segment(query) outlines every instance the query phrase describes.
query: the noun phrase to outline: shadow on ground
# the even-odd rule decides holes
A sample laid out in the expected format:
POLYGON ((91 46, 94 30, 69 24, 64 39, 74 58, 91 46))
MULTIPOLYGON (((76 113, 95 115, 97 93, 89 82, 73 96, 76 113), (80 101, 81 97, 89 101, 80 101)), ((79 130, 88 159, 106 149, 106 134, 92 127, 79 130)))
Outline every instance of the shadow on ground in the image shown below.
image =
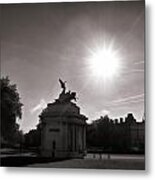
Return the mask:
POLYGON ((8 167, 19 167, 26 166, 31 164, 40 163, 38 164, 53 162, 66 160, 67 159, 54 158, 56 159, 51 158, 47 158, 43 157, 45 158, 41 157, 43 158, 35 157, 29 157, 23 156, 25 157, 20 156, 17 156, 13 157, 2 157, 1 160, 1 166, 8 167))

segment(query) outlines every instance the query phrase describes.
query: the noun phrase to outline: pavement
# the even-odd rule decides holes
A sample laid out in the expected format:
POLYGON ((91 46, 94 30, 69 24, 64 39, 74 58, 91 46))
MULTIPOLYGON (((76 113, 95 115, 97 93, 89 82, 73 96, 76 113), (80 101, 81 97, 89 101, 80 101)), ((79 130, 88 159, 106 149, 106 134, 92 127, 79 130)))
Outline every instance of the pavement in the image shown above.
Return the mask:
POLYGON ((76 168, 97 169, 121 169, 140 170, 144 170, 145 168, 145 156, 143 155, 137 155, 119 154, 121 155, 115 154, 92 154, 88 153, 84 158, 85 159, 71 159, 65 160, 45 158, 37 157, 35 153, 29 152, 22 152, 16 151, 12 149, 3 149, 0 156, 1 160, 1 166, 14 167, 33 167, 54 168, 76 168))
POLYGON ((37 164, 28 165, 28 167, 34 167, 51 168, 74 168, 97 169, 121 169, 128 170, 126 169, 135 170, 145 170, 145 163, 144 159, 134 159, 136 160, 130 159, 109 159, 111 160, 105 159, 99 159, 101 160, 93 159, 70 159, 72 160, 67 160, 59 162, 52 162, 40 164, 39 163, 37 164))

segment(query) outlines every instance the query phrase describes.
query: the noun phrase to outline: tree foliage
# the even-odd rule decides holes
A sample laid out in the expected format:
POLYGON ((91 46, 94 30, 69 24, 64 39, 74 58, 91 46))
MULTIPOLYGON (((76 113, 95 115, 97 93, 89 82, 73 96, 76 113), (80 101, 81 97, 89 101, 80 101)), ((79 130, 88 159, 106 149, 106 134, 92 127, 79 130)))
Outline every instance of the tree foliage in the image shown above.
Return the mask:
POLYGON ((134 130, 139 131, 139 130, 134 129, 137 128, 136 120, 133 115, 132 113, 128 113, 127 117, 126 117, 124 122, 123 123, 123 118, 120 118, 120 122, 118 122, 118 119, 113 120, 108 117, 107 115, 103 117, 102 116, 91 124, 87 125, 87 132, 86 130, 87 136, 86 135, 87 147, 89 148, 93 148, 91 147, 99 148, 106 151, 121 152, 130 152, 130 151, 132 148, 134 141, 137 141, 136 144, 137 147, 143 151, 144 151, 144 143, 146 142, 142 142, 142 145, 140 144, 139 137, 137 137, 137 134, 134 138, 135 132, 136 131, 134 130), (131 132, 132 130, 132 134, 131 136, 131 132), (140 147, 141 145, 142 147, 142 148, 140 147))
POLYGON ((19 125, 16 122, 16 118, 21 119, 22 115, 22 108, 23 104, 20 102, 20 98, 19 93, 18 93, 16 84, 11 84, 9 78, 10 77, 2 77, 0 80, 1 97, 0 101, 1 109, 1 137, 7 141, 12 141, 13 137, 13 136, 17 131, 19 129, 19 125))

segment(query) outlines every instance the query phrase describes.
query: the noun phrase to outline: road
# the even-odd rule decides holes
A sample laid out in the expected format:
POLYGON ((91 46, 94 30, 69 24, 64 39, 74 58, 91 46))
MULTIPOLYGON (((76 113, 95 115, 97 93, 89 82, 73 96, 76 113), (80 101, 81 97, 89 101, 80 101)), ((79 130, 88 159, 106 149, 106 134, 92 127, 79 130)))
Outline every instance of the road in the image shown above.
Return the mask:
POLYGON ((19 167, 23 166, 32 167, 61 168, 77 168, 98 169, 127 169, 140 170, 144 170, 145 168, 145 159, 144 155, 136 155, 106 154, 89 154, 89 153, 83 158, 85 159, 73 159, 65 160, 45 158, 38 157, 34 154, 30 152, 21 153, 17 152, 14 152, 10 150, 8 151, 9 150, 5 151, 1 154, 1 165, 4 166, 19 167))

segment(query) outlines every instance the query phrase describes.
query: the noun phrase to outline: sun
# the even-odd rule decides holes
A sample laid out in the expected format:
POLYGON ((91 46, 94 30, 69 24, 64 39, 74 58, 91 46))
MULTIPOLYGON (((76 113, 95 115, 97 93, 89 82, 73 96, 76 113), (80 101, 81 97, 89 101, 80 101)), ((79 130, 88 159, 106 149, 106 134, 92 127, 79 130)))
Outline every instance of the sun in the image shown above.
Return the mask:
POLYGON ((91 57, 88 59, 89 63, 89 67, 91 70, 92 75, 96 77, 96 78, 103 79, 105 81, 111 80, 120 74, 121 66, 121 58, 120 58, 117 50, 115 50, 111 47, 104 47, 96 50, 91 53, 91 57))

